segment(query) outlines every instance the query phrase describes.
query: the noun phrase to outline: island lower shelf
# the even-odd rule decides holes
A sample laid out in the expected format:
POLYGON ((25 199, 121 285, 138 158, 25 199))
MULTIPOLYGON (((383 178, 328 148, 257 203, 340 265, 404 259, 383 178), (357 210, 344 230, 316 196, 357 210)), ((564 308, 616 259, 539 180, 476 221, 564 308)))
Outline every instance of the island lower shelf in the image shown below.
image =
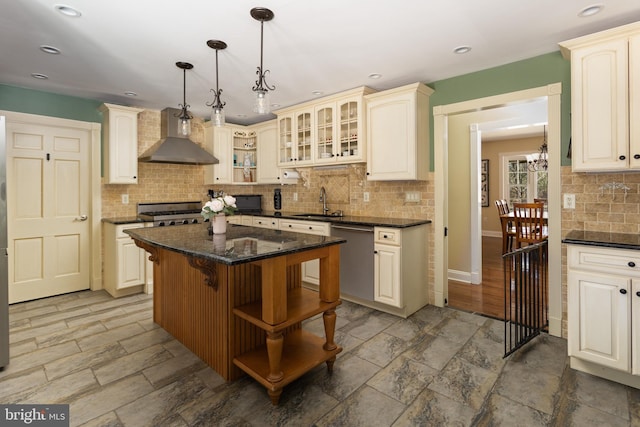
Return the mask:
POLYGON ((283 344, 281 364, 282 368, 282 379, 274 382, 269 380, 270 368, 268 350, 266 345, 234 358, 234 364, 252 377, 271 392, 275 392, 281 389, 304 374, 322 363, 328 362, 328 368, 331 373, 336 355, 343 350, 338 346, 331 350, 324 350, 325 339, 301 329, 287 333, 283 340, 283 344))

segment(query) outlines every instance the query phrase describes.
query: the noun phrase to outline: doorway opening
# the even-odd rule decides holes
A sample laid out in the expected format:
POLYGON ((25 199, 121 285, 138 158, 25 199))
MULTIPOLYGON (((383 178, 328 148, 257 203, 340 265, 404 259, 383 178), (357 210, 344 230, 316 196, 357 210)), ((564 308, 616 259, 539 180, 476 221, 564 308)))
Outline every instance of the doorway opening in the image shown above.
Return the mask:
MULTIPOLYGON (((512 106, 521 106, 544 98, 547 103, 548 142, 548 177, 549 243, 549 309, 550 321, 549 332, 553 335, 561 335, 562 304, 561 295, 560 158, 560 104, 561 84, 557 84, 453 104, 434 107, 434 164, 440 166, 435 168, 435 218, 434 223, 435 297, 434 305, 447 306, 449 297, 450 255, 460 255, 469 263, 473 254, 481 253, 482 233, 476 231, 482 228, 476 223, 472 233, 473 222, 470 217, 472 200, 480 200, 472 197, 468 177, 462 179, 467 187, 461 195, 458 186, 460 171, 464 170, 476 173, 475 162, 471 162, 470 150, 462 151, 455 143, 462 140, 468 145, 469 124, 499 120, 490 116, 496 110, 512 106), (461 237, 466 243, 466 247, 457 246, 454 237, 461 237), (455 174, 451 169, 450 157, 455 154, 455 174), (470 118, 469 112, 477 116, 470 118), (463 122, 465 126, 460 130, 463 122)), ((471 268, 469 264, 459 269, 469 271, 471 277, 471 268)), ((475 220, 480 221, 480 216, 475 220)))

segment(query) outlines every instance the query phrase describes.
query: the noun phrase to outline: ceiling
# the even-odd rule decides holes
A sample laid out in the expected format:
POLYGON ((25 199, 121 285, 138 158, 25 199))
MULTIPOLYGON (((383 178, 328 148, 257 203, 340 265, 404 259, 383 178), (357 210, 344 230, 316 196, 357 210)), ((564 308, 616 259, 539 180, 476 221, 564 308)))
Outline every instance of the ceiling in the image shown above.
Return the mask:
POLYGON ((154 109, 175 108, 183 102, 183 71, 174 64, 179 61, 191 62, 195 68, 186 72, 186 100, 193 115, 208 119, 215 80, 215 51, 207 46, 207 40, 216 39, 227 42, 228 48, 219 52, 219 82, 228 122, 243 124, 259 122, 271 118, 252 113, 253 92, 260 55, 260 24, 248 13, 255 6, 267 7, 275 13, 274 20, 264 23, 264 68, 270 70, 266 81, 277 88, 271 93, 271 102, 284 107, 315 98, 314 90, 326 95, 365 85, 381 90, 419 81, 427 83, 509 63, 558 50, 558 42, 640 20, 640 2, 629 0, 603 0, 601 13, 588 17, 578 17, 579 10, 594 4, 589 0, 566 1, 548 0, 401 0, 325 0, 316 2, 295 0, 191 0, 175 3, 152 0, 65 0, 65 4, 82 12, 80 17, 66 17, 54 8, 57 2, 48 0, 0 0, 4 10, 0 17, 0 83, 113 103, 154 109), (57 47, 61 54, 46 54, 39 49, 42 44, 57 47), (472 51, 462 55, 453 53, 453 48, 468 45, 472 51), (46 80, 34 79, 32 73, 48 75, 46 80), (371 73, 381 74, 379 79, 368 78, 371 73), (130 91, 138 96, 124 95, 130 91))

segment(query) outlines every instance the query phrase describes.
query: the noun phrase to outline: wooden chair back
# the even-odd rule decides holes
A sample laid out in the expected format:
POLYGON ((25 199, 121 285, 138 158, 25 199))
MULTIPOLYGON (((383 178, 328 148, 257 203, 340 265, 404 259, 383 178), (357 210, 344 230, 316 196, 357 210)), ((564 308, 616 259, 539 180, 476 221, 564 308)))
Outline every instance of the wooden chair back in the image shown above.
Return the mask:
POLYGON ((509 221, 502 218, 502 215, 510 213, 509 212, 508 204, 507 200, 501 199, 503 200, 496 200, 494 202, 498 212, 499 218, 501 222, 501 226, 503 241, 502 249, 503 254, 513 249, 513 242, 515 238, 515 228, 512 221, 509 221))
POLYGON ((528 244, 537 243, 544 240, 548 237, 547 228, 544 219, 544 203, 514 203, 514 209, 516 236, 516 247, 519 248, 524 244, 528 244))

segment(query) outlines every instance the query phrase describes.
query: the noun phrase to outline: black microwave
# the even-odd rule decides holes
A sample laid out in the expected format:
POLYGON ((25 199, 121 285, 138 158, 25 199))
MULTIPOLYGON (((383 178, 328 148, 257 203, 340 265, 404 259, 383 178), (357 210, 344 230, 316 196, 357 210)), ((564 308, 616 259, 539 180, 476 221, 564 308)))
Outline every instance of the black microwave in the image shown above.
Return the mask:
POLYGON ((237 214, 262 214, 261 202, 262 204, 262 195, 232 195, 236 200, 237 214))

